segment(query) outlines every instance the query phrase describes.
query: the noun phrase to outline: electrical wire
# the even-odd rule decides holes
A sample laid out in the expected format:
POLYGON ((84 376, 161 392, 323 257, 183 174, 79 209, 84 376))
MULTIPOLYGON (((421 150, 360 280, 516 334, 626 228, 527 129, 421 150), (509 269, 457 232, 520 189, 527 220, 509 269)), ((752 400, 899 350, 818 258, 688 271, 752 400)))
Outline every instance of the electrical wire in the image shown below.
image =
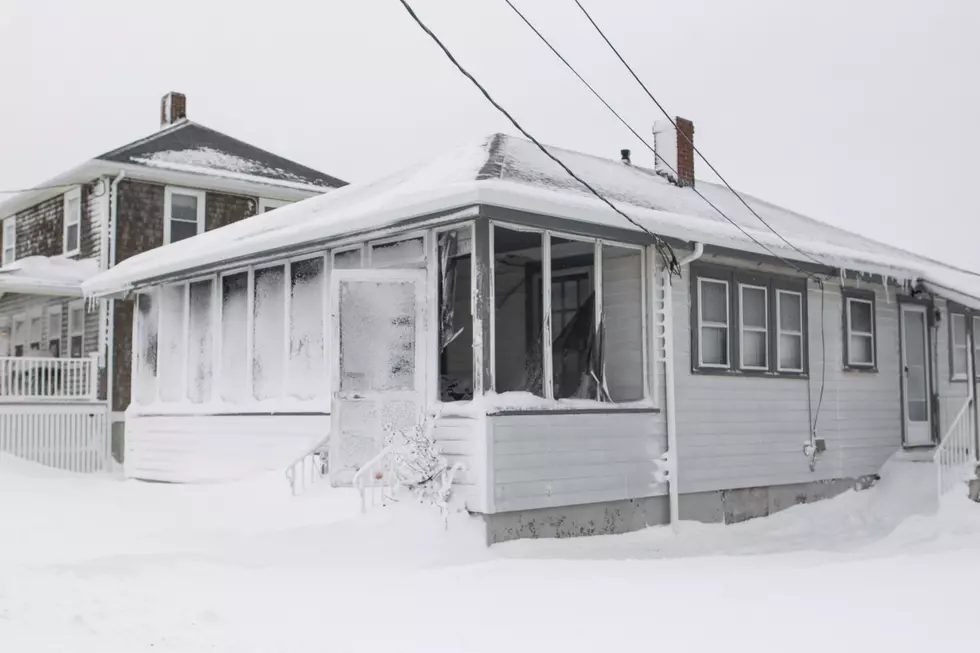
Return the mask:
POLYGON ((822 265, 829 265, 799 248, 784 237, 749 204, 740 193, 736 191, 694 144, 692 139, 685 133, 678 129, 674 119, 652 93, 619 51, 606 35, 579 0, 573 0, 591 24, 647 95, 670 122, 676 133, 682 136, 691 146, 694 151, 719 179, 762 224, 791 248, 815 263, 822 265))
POLYGON ((565 172, 613 210, 633 225, 653 238, 657 248, 671 272, 675 274, 679 273, 679 267, 672 247, 660 236, 654 233, 631 217, 619 208, 587 182, 571 170, 567 165, 551 152, 523 127, 516 120, 509 112, 492 97, 484 86, 467 70, 461 64, 447 47, 439 38, 420 18, 406 0, 400 0, 401 4, 420 28, 431 38, 458 70, 462 74, 473 83, 486 99, 503 115, 509 120, 511 124, 547 156, 560 166, 565 172))
POLYGON ((74 187, 80 185, 77 183, 72 183, 70 184, 64 184, 44 186, 38 186, 29 188, 21 189, 0 190, 0 195, 9 194, 14 194, 46 190, 51 190, 74 187))

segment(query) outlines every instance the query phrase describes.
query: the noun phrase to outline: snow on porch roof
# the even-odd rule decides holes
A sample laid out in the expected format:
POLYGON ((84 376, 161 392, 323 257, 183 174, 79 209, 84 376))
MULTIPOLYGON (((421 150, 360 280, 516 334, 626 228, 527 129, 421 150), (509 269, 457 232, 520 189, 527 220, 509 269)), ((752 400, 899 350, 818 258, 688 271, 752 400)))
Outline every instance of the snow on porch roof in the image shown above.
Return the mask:
POLYGON ((0 268, 0 293, 15 293, 58 296, 82 296, 82 282, 98 273, 98 262, 93 259, 76 260, 57 257, 31 256, 19 260, 0 268))
MULTIPOLYGON (((561 168, 528 141, 499 133, 479 142, 464 145, 424 163, 370 183, 352 185, 137 256, 83 284, 87 295, 103 295, 124 291, 148 281, 267 252, 314 243, 381 228, 437 212, 479 205, 493 205, 595 224, 638 230, 567 175, 561 168)), ((577 152, 548 147, 560 159, 634 219, 654 233, 686 241, 696 241, 761 254, 767 253, 719 215, 690 189, 677 187, 648 169, 577 152)), ((832 267, 879 274, 907 281, 927 277, 927 271, 956 272, 943 264, 818 221, 749 196, 744 196, 754 209, 795 246, 832 267)), ((784 259, 812 262, 767 230, 733 194, 722 186, 698 181, 697 189, 756 239, 784 259)), ((980 300, 980 277, 974 287, 967 273, 968 294, 980 300)))

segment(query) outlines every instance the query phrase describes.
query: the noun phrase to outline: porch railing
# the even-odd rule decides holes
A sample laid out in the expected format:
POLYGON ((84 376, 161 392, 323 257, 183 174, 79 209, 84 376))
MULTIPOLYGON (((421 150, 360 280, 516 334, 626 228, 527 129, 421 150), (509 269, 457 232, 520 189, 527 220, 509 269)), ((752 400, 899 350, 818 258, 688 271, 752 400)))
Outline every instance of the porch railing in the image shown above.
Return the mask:
POLYGON ((41 404, 11 403, 0 406, 0 457, 9 455, 42 465, 73 472, 86 473, 111 471, 112 465, 108 407, 104 402, 80 403, 52 403, 41 404))
POLYGON ((98 397, 98 357, 96 353, 82 358, 14 357, 0 357, 0 402, 83 400, 95 401, 98 397))
POLYGON ((392 460, 391 455, 396 449, 396 443, 391 443, 385 447, 374 457, 358 469, 352 480, 352 484, 358 491, 360 496, 362 513, 367 511, 368 507, 386 506, 394 479, 391 467, 392 460))
POLYGON ((286 467, 285 473, 293 496, 300 495, 326 475, 327 469, 326 449, 329 439, 329 434, 286 467))
POLYGON ((940 498, 958 484, 966 480, 973 472, 977 463, 977 455, 975 433, 975 424, 976 416, 973 406, 974 399, 970 396, 956 415, 935 451, 933 460, 936 468, 938 494, 940 498))

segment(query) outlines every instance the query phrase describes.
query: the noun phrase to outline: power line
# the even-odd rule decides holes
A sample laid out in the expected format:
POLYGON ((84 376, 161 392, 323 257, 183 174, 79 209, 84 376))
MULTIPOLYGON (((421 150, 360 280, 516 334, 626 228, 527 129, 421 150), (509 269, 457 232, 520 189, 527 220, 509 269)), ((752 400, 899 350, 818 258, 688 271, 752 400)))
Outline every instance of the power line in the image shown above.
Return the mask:
MULTIPOLYGON (((507 4, 537 36, 555 55, 630 132, 678 179, 678 173, 656 150, 652 145, 631 126, 573 66, 548 40, 510 0, 504 0, 507 4)), ((695 193, 726 220, 734 226, 744 235, 761 248, 775 258, 803 275, 812 276, 791 262, 781 257, 770 248, 761 242, 726 214, 695 187, 690 187, 695 193)))
POLYGON ((688 135, 677 128, 676 122, 652 93, 595 21, 579 0, 574 0, 576 4, 609 47, 625 67, 647 95, 667 118, 677 133, 683 137, 691 146, 693 150, 722 182, 759 221, 784 242, 794 250, 818 264, 828 265, 799 248, 784 237, 763 218, 729 183, 694 144, 692 139, 688 135))
POLYGON ((446 56, 463 75, 468 78, 494 107, 511 122, 511 124, 543 152, 547 156, 560 166, 565 172, 613 210, 642 231, 654 238, 656 247, 672 272, 679 272, 676 256, 668 243, 625 213, 573 171, 563 162, 553 154, 532 135, 518 123, 516 119, 502 106, 498 103, 472 74, 466 70, 432 30, 421 20, 406 0, 400 0, 402 5, 420 28, 433 40, 446 56))
POLYGON ((39 186, 23 189, 0 190, 0 195, 9 194, 14 194, 37 191, 44 190, 50 190, 74 187, 80 185, 77 183, 73 183, 71 184, 64 184, 43 186, 39 186))

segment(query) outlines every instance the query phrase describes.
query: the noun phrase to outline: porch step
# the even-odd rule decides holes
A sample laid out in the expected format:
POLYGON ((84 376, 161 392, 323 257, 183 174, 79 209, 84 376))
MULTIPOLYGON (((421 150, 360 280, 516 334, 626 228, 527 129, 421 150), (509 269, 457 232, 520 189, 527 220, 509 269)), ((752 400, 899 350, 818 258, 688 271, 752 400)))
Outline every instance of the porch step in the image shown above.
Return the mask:
POLYGON ((929 446, 927 447, 921 447, 905 449, 895 455, 895 459, 910 462, 932 463, 935 455, 936 446, 929 446))

